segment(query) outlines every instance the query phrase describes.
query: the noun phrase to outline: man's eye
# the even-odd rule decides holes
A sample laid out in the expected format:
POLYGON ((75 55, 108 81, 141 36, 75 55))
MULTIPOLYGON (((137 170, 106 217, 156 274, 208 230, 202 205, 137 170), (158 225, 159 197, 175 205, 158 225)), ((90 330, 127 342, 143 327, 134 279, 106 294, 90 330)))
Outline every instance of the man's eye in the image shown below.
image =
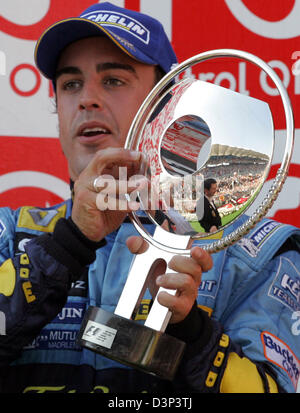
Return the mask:
POLYGON ((123 85, 124 82, 117 78, 108 78, 104 80, 104 83, 109 86, 119 86, 123 85))
POLYGON ((76 90, 80 88, 82 83, 81 81, 77 80, 68 80, 70 81, 65 81, 62 86, 62 89, 65 90, 76 90))

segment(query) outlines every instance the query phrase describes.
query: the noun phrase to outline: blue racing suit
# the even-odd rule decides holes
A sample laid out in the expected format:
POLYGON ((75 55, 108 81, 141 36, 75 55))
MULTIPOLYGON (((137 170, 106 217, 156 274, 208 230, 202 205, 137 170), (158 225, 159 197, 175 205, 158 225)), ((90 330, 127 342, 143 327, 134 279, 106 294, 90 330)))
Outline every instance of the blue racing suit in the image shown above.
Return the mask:
MULTIPOLYGON (((83 236, 70 219, 72 201, 68 201, 51 208, 24 207, 14 211, 8 208, 0 209, 0 388, 1 392, 173 392, 223 392, 227 393, 246 392, 296 392, 300 368, 300 340, 299 336, 300 300, 299 248, 300 230, 265 218, 244 238, 233 246, 213 255, 214 265, 211 270, 203 274, 197 300, 191 312, 183 322, 167 326, 167 333, 187 342, 184 356, 173 381, 163 380, 120 364, 79 346, 76 339, 86 308, 91 304, 113 313, 124 285, 133 256, 124 244, 129 235, 138 235, 130 222, 125 221, 118 230, 107 236, 104 242, 94 243, 83 236)), ((135 319, 143 321, 147 315, 151 297, 145 295, 135 319)), ((146 220, 144 225, 150 233, 153 229, 153 224, 146 220)))

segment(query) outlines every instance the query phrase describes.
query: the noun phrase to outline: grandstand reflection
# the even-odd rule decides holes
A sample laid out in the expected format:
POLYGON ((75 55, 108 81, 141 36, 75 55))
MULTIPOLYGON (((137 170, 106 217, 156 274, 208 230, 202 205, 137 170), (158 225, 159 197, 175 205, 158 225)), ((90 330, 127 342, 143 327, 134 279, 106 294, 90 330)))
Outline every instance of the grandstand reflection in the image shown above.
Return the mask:
POLYGON ((217 188, 213 202, 221 218, 223 227, 235 219, 236 215, 250 204, 263 183, 270 164, 270 155, 253 150, 221 144, 211 144, 211 134, 208 126, 203 119, 197 116, 186 115, 172 123, 165 133, 161 143, 160 153, 163 167, 168 174, 183 178, 172 182, 171 187, 166 176, 160 180, 160 212, 154 214, 156 222, 164 223, 164 228, 175 233, 195 235, 206 231, 199 222, 204 212, 204 198, 203 181, 209 178, 214 178, 217 182, 217 188))
POLYGON ((187 115, 178 119, 170 125, 163 137, 160 151, 162 163, 166 171, 172 175, 177 176, 182 176, 193 173, 201 168, 206 162, 210 152, 211 146, 211 134, 208 126, 202 118, 194 115, 187 115))
POLYGON ((213 176, 218 182, 218 189, 215 202, 219 209, 222 208, 221 212, 226 213, 236 205, 240 205, 247 201, 251 196, 260 186, 265 176, 265 172, 268 167, 270 160, 269 156, 265 154, 241 148, 237 148, 217 144, 212 146, 212 151, 209 161, 202 170, 205 179, 213 176))

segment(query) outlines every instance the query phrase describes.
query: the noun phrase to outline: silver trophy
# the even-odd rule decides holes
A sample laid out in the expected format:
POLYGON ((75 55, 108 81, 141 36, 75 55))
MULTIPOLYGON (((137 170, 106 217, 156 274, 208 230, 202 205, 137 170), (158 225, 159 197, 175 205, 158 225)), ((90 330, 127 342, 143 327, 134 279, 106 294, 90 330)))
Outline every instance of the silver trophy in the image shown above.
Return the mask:
MULTIPOLYGON (((137 193, 143 212, 132 213, 130 217, 137 231, 150 244, 147 252, 134 258, 127 280, 114 313, 109 313, 98 307, 89 307, 79 333, 79 344, 98 353, 130 366, 172 381, 185 349, 185 343, 164 333, 171 315, 168 309, 160 305, 155 297, 144 325, 133 320, 146 289, 154 266, 163 261, 166 266, 174 254, 189 255, 193 241, 212 253, 227 247, 240 240, 264 217, 277 197, 286 178, 292 153, 294 134, 293 113, 287 93, 276 73, 264 61, 247 52, 230 49, 221 49, 198 54, 179 65, 166 75, 148 95, 136 116, 129 131, 125 147, 143 152, 145 160, 142 172, 151 183, 151 192, 137 193), (194 65, 211 59, 229 58, 246 60, 255 65, 267 74, 275 84, 282 101, 286 120, 286 142, 281 165, 271 188, 251 215, 239 226, 233 225, 239 217, 255 205, 270 170, 275 144, 272 114, 266 102, 203 81, 180 76, 194 65), (207 234, 201 224, 205 212, 204 197, 204 181, 212 176, 217 180, 219 191, 215 203, 221 218, 221 226, 212 234, 207 234), (141 223, 143 214, 155 224, 155 232, 151 235, 141 223)), ((171 294, 177 294, 172 290, 166 290, 171 294)))

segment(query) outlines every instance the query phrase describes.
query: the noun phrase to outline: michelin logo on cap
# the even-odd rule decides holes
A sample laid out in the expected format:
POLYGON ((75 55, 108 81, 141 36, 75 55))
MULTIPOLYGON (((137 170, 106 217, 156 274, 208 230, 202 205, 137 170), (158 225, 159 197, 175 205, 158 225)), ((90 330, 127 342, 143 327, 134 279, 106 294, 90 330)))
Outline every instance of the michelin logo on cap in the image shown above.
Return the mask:
POLYGON ((103 13, 99 13, 91 12, 81 15, 81 17, 95 22, 101 24, 101 26, 117 26, 121 29, 126 31, 126 32, 131 34, 143 42, 143 43, 148 44, 150 39, 150 31, 146 27, 136 20, 129 17, 124 14, 117 12, 111 12, 110 11, 103 13))

